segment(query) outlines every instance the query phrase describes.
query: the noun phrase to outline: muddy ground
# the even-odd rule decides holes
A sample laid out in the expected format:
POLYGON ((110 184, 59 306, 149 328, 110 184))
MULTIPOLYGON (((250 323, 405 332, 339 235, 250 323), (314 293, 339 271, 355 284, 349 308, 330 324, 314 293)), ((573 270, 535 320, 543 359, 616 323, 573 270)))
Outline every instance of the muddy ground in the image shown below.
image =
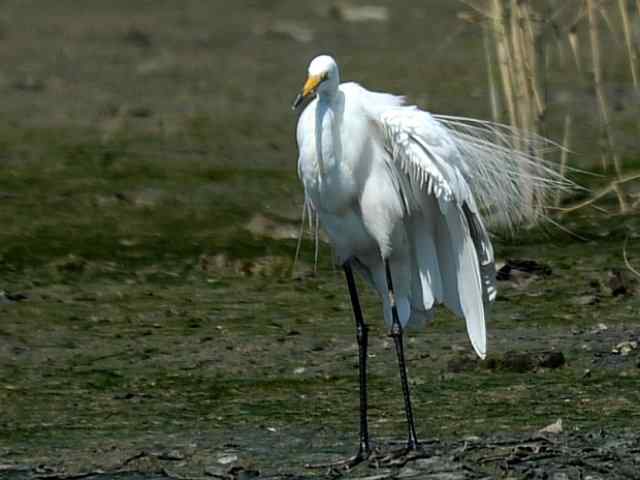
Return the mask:
MULTIPOLYGON (((336 472, 304 469, 304 463, 325 462, 352 454, 357 440, 357 350, 349 301, 340 273, 332 265, 329 247, 321 244, 318 273, 313 275, 313 246, 305 240, 301 261, 292 269, 302 196, 296 177, 291 102, 301 83, 308 58, 322 50, 337 53, 346 79, 357 79, 377 89, 407 93, 411 100, 435 111, 487 117, 488 108, 480 33, 457 18, 462 5, 444 0, 429 2, 429 9, 409 1, 394 1, 389 21, 353 23, 338 19, 322 6, 291 1, 183 2, 87 2, 82 8, 70 0, 54 2, 6 1, 0 13, 0 90, 2 94, 0 141, 0 478, 264 478, 332 477, 336 472)), ((408 360, 419 434, 427 456, 400 465, 364 464, 348 474, 355 478, 637 478, 640 467, 640 283, 623 262, 624 244, 630 264, 640 267, 640 216, 608 215, 592 210, 557 219, 570 234, 550 224, 494 238, 501 264, 516 265, 502 281, 489 326, 490 355, 484 362, 473 357, 461 323, 443 310, 427 330, 409 335, 408 360), (531 272, 517 259, 535 261, 531 272)), ((378 300, 362 285, 365 314, 370 323, 370 414, 372 437, 381 454, 399 446, 406 432, 393 346, 383 330, 378 300)), ((559 68, 550 88, 549 134, 556 138, 566 108, 577 108, 574 165, 588 170, 598 163, 594 92, 559 68)), ((610 88, 620 103, 613 114, 626 170, 639 168, 636 113, 623 72, 622 50, 613 48, 605 60, 610 88)), ((576 180, 596 188, 607 178, 580 176, 576 180)))

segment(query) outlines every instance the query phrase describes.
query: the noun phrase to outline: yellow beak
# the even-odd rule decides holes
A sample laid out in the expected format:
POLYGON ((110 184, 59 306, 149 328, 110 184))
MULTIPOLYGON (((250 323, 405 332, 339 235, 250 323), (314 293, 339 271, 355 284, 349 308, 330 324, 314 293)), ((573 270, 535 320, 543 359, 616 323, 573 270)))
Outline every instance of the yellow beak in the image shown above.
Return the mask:
POLYGON ((319 75, 310 75, 304 85, 302 93, 303 97, 306 97, 311 94, 314 93, 319 84, 322 80, 322 77, 319 75))
POLYGON ((324 78, 320 75, 310 75, 307 79, 304 85, 301 93, 297 96, 295 100, 292 108, 295 110, 302 102, 306 98, 314 93, 320 83, 324 78))

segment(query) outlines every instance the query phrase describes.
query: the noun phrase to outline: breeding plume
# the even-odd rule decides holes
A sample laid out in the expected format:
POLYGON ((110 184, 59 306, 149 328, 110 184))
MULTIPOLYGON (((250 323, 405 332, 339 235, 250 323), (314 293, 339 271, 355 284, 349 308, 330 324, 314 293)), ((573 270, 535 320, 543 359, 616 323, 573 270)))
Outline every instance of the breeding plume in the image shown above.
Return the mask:
POLYGON ((546 145, 544 139, 526 137, 506 126, 478 120, 432 115, 413 106, 406 106, 403 97, 370 91, 355 83, 340 83, 339 69, 334 59, 325 55, 314 58, 308 69, 308 78, 293 107, 298 108, 307 98, 315 97, 301 113, 297 126, 298 172, 304 186, 306 204, 317 214, 346 276, 356 322, 360 373, 360 443, 358 453, 346 462, 349 467, 371 455, 367 423, 367 325, 361 312, 353 271, 358 271, 379 294, 382 301, 385 320, 396 347, 408 427, 408 452, 419 448, 413 416, 403 350, 403 330, 413 324, 423 324, 431 318, 437 305, 442 304, 465 322, 471 345, 479 357, 484 358, 487 350, 486 325, 488 306, 496 297, 494 251, 480 211, 490 213, 492 220, 508 226, 539 214, 538 207, 549 187, 566 185, 561 177, 537 161, 535 152, 546 145))

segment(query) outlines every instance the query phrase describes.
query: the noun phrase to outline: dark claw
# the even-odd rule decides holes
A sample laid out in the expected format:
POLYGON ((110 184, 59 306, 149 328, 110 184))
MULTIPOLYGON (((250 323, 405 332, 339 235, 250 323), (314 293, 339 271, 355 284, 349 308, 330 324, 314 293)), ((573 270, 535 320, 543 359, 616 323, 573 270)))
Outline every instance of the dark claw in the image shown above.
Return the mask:
POLYGON ((350 470, 361 463, 368 460, 373 456, 370 450, 363 451, 362 447, 355 456, 333 462, 317 464, 305 464, 304 467, 311 469, 324 469, 349 471, 350 470))
POLYGON ((428 454, 424 450, 419 444, 413 445, 408 444, 406 447, 390 452, 377 460, 376 464, 380 467, 401 467, 407 464, 408 462, 422 458, 427 458, 428 454))

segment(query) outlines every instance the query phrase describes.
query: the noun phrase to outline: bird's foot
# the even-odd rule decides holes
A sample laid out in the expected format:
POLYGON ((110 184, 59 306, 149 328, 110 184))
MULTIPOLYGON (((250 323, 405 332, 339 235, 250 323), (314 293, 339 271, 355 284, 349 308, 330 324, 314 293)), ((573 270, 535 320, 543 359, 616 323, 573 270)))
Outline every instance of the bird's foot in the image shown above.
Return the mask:
POLYGON ((374 463, 376 467, 401 467, 412 461, 422 458, 427 458, 428 455, 422 446, 416 442, 409 442, 405 447, 391 451, 383 455, 378 455, 369 459, 374 463))
POLYGON ((305 468, 316 469, 327 469, 331 472, 338 474, 352 469, 361 463, 369 460, 374 455, 372 451, 368 446, 366 447, 361 446, 356 454, 350 457, 333 462, 314 464, 305 464, 305 468))

